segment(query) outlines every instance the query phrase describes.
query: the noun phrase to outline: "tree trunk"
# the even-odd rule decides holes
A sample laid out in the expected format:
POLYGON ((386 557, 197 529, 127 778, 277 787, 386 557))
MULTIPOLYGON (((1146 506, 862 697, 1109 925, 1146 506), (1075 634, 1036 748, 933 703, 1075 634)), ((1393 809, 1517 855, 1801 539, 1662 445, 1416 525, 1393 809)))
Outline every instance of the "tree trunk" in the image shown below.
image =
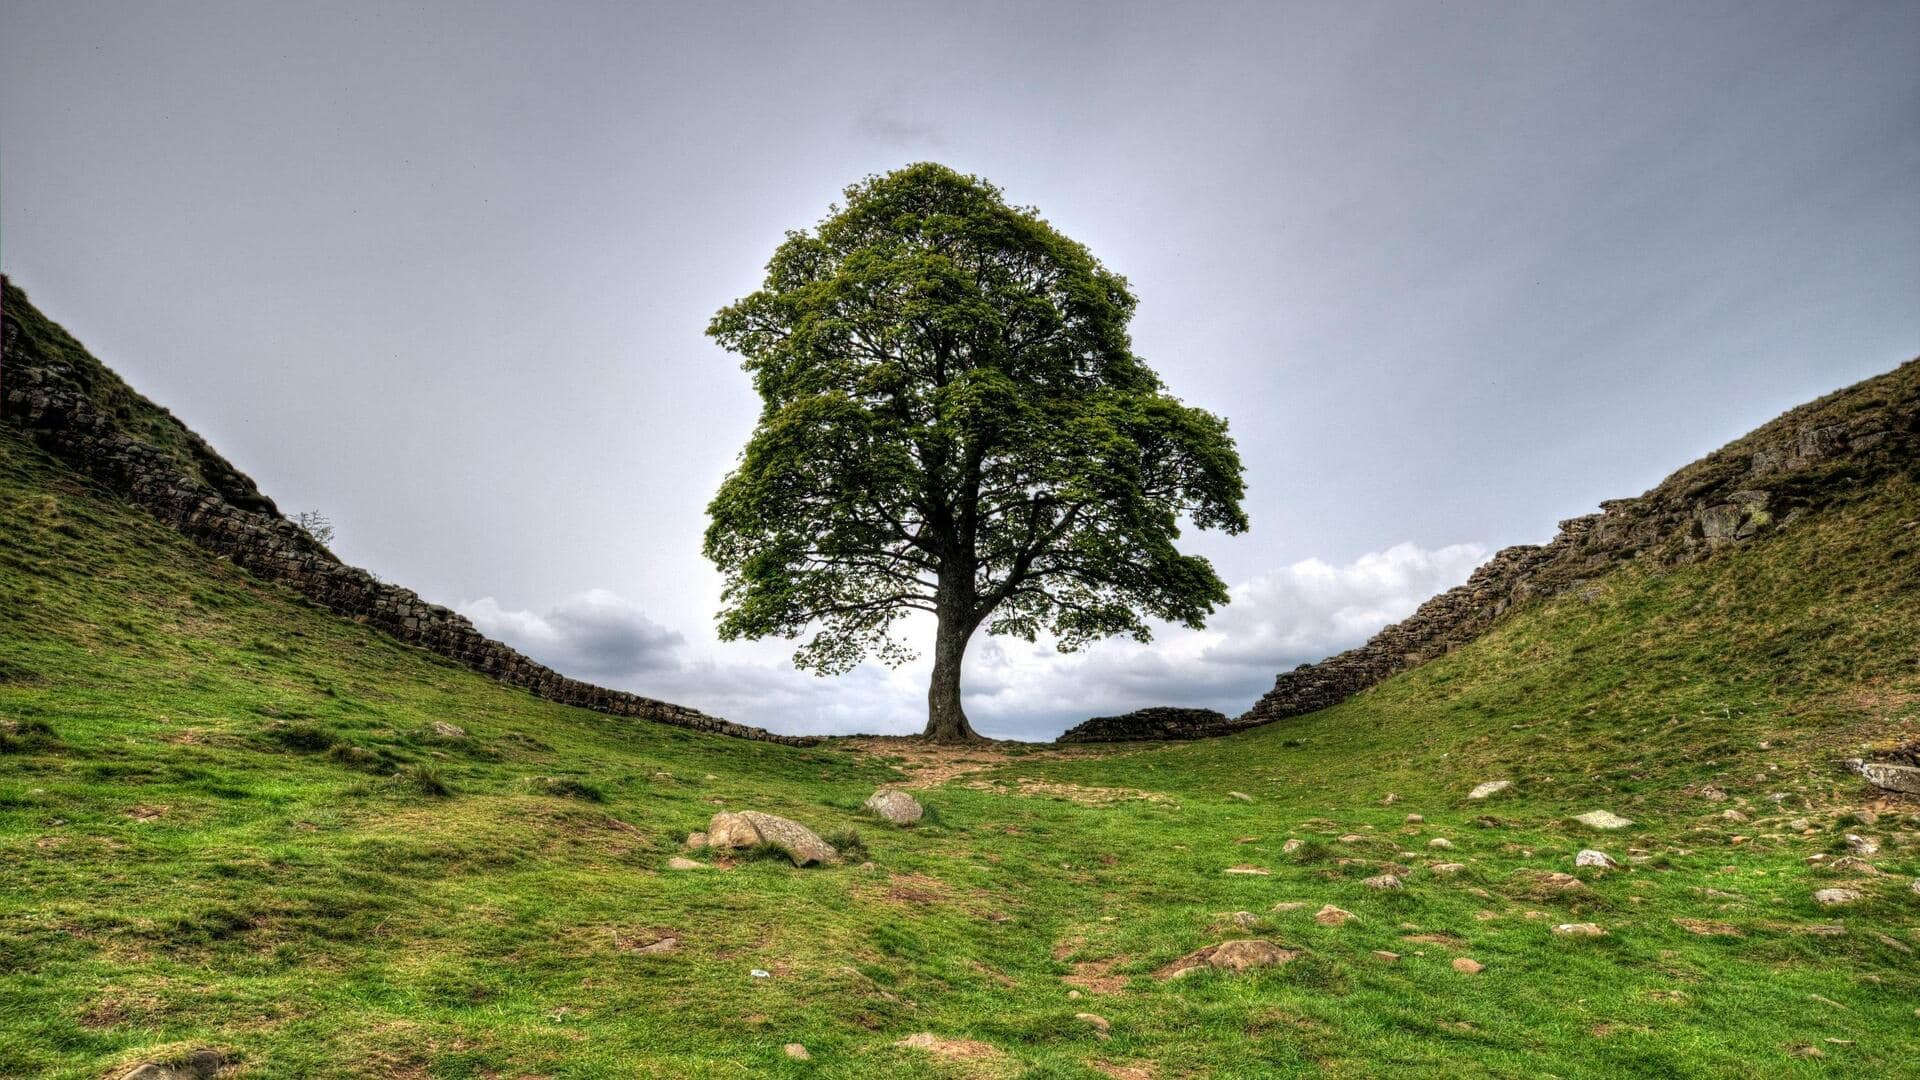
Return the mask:
POLYGON ((980 737, 970 727, 961 703, 961 674, 964 655, 975 623, 943 599, 939 606, 933 669, 928 697, 929 715, 923 737, 933 742, 960 743, 979 741, 980 737))

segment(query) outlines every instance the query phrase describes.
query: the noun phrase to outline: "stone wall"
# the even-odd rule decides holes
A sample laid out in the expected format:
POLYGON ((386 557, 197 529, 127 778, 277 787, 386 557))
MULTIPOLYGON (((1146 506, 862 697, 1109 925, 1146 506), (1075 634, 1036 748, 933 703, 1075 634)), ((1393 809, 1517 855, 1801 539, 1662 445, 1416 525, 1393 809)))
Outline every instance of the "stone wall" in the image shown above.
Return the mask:
POLYGON ((1475 571, 1463 585, 1427 600, 1409 618, 1386 628, 1360 647, 1279 675, 1272 690, 1240 716, 1210 726, 1185 724, 1170 736, 1154 709, 1088 721, 1064 734, 1061 741, 1108 741, 1202 737, 1226 734, 1323 709, 1477 638, 1509 611, 1533 599, 1578 589, 1625 562, 1651 559, 1669 565, 1696 561, 1725 548, 1790 527, 1802 517, 1897 472, 1920 477, 1920 359, 1799 408, 1677 472, 1641 497, 1604 502, 1600 513, 1564 521, 1552 542, 1504 549, 1475 571))
POLYGON ((1232 728, 1230 718, 1214 709, 1158 706, 1145 708, 1116 716, 1096 717, 1083 722, 1059 737, 1058 742, 1098 742, 1144 740, 1171 741, 1196 739, 1224 733, 1232 728))
POLYGON ((299 528, 276 513, 246 477, 214 455, 211 460, 226 468, 213 487, 201 478, 212 465, 201 461, 196 448, 212 451, 182 426, 174 448, 165 450, 129 434, 124 428, 177 421, 136 395, 106 411, 96 407, 97 361, 72 353, 75 343, 31 308, 17 289, 5 286, 0 341, 0 420, 93 481, 139 505, 201 546, 264 579, 284 585, 328 609, 544 699, 617 716, 638 718, 694 730, 798 746, 815 745, 816 738, 779 735, 714 717, 689 708, 568 678, 479 633, 465 617, 341 562, 299 528))

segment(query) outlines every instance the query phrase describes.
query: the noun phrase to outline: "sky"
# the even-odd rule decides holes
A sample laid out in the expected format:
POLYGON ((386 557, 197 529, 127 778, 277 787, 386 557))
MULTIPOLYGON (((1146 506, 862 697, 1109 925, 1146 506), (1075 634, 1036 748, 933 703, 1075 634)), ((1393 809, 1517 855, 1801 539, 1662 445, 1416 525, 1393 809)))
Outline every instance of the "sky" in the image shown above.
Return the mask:
POLYGON ((569 673, 787 732, 916 731, 925 720, 925 662, 824 680, 791 669, 791 642, 718 642, 719 573, 699 555, 705 506, 752 429, 759 404, 736 360, 702 336, 712 312, 754 289, 783 232, 815 224, 849 182, 932 159, 991 179, 1127 277, 1140 298, 1134 345, 1179 397, 1228 417, 1248 471, 1248 534, 1188 533, 1235 597, 1202 632, 1163 628, 1151 645, 1106 641, 1079 655, 982 635, 968 656, 966 709, 984 734, 1044 738, 1087 716, 1164 703, 1244 710, 1281 671, 1358 643, 1507 544, 1547 541, 1560 521, 1632 493, 1794 405, 1920 354, 1920 5, 1904 2, 1049 4, 121 3, 0 0, 0 266, 103 360, 206 437, 289 511, 318 508, 335 522, 339 555, 466 613, 486 631, 569 673))

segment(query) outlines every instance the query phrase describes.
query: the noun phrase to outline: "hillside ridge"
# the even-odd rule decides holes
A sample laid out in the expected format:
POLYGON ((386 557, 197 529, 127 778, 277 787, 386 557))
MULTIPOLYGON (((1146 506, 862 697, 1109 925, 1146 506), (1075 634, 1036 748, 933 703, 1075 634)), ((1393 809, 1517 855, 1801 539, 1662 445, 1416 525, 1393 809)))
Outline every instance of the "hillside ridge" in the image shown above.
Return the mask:
POLYGON ((287 586, 330 610, 549 701, 711 733, 798 746, 814 745, 816 737, 781 735, 708 715, 698 710, 569 678, 480 633, 464 616, 343 562, 279 512, 248 478, 165 410, 137 393, 61 328, 39 312, 12 281, 0 278, 5 303, 0 313, 0 419, 86 477, 133 502, 202 546, 262 578, 287 586))
POLYGON ((1887 372, 1802 405, 1677 471, 1639 497, 1606 501, 1598 512, 1563 521, 1548 544, 1508 546, 1475 570, 1466 583, 1426 600, 1412 615, 1381 630, 1363 645, 1277 675, 1274 687, 1239 717, 1213 719, 1194 709, 1170 725, 1162 708, 1088 720, 1061 735, 1061 743, 1208 738, 1325 709, 1475 639, 1522 603, 1584 587, 1616 566, 1645 558, 1667 565, 1690 562, 1778 530, 1894 472, 1920 470, 1920 358, 1887 372))

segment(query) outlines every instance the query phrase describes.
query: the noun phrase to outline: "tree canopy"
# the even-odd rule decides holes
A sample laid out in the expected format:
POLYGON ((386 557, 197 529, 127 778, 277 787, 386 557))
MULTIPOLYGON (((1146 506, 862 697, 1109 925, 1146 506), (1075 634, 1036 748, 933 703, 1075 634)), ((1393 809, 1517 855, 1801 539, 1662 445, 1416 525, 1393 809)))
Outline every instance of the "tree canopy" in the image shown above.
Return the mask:
POLYGON ((842 673, 869 655, 893 664, 912 656, 895 624, 913 610, 936 616, 927 735, 944 741, 974 737, 960 704, 959 675, 966 645, 977 628, 1031 640, 1048 633, 1064 652, 1116 633, 1149 640, 1148 617, 1196 627, 1229 595, 1207 559, 1177 551, 1181 522, 1237 533, 1245 530, 1242 467, 1224 419, 1176 400, 1132 349, 1127 326, 1137 304, 1125 281, 1029 208, 1008 205, 998 187, 939 165, 917 164, 852 185, 814 230, 791 232, 772 256, 762 288, 716 313, 707 332, 743 360, 763 403, 759 425, 711 504, 704 550, 725 574, 723 638, 810 635, 795 662, 823 674, 842 673))

